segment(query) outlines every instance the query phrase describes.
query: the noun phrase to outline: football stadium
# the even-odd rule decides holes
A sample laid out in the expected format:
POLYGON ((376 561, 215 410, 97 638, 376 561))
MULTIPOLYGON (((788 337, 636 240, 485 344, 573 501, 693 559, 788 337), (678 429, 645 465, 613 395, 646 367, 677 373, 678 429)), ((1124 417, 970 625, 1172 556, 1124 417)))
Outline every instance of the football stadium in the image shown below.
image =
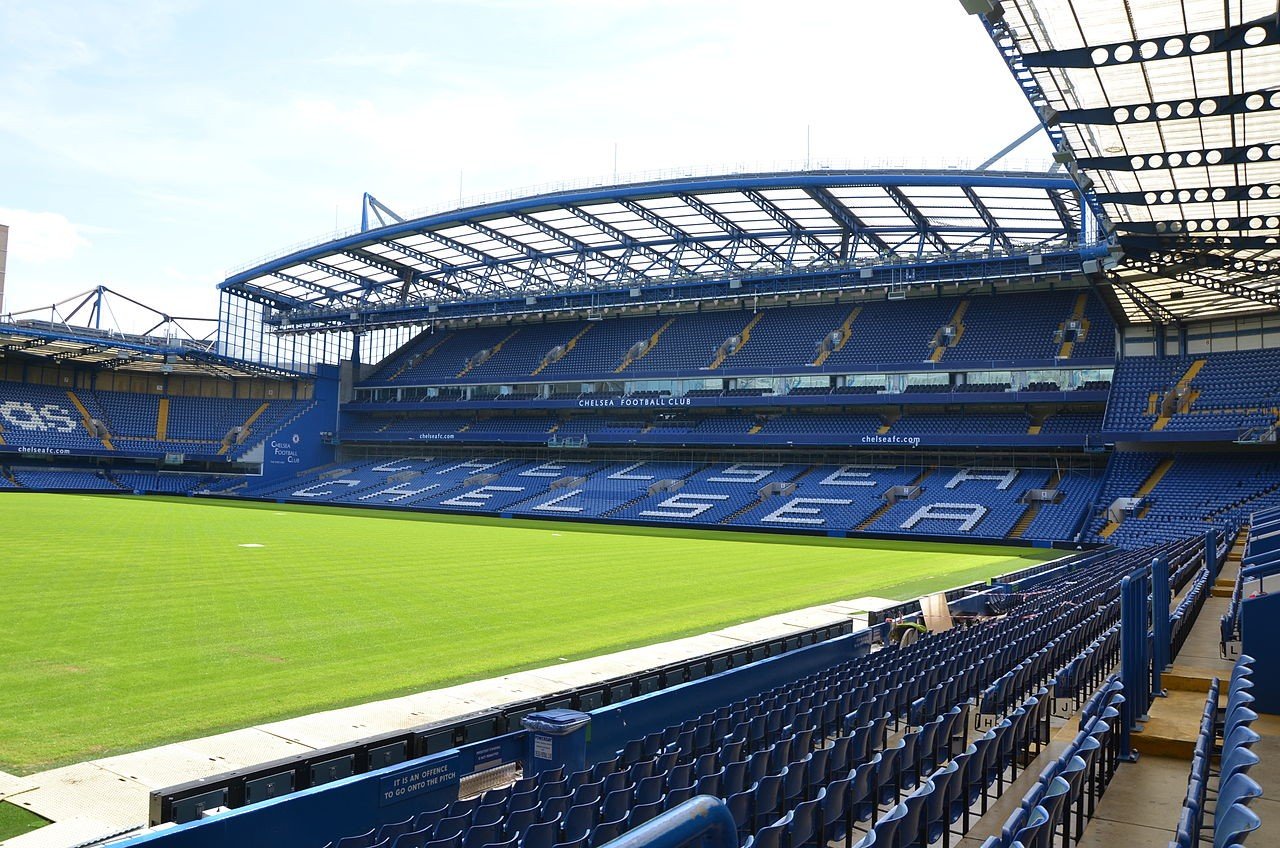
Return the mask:
MULTIPOLYGON (((686 848, 1146 848, 1280 844, 1280 602, 1266 588, 1280 570, 1280 7, 1270 0, 959 0, 986 53, 1025 98, 1029 131, 977 167, 710 170, 546 188, 408 216, 366 193, 359 228, 299 245, 230 272, 217 286, 216 329, 202 338, 171 332, 178 319, 124 297, 156 320, 144 333, 104 327, 122 295, 102 284, 44 310, 0 314, 0 500, 5 598, 0 628, 0 841, 15 848, 686 848), (1012 168, 1006 155, 1031 138, 1053 145, 1047 168, 1012 168)), ((0 226, 0 295, 7 233, 0 226)))

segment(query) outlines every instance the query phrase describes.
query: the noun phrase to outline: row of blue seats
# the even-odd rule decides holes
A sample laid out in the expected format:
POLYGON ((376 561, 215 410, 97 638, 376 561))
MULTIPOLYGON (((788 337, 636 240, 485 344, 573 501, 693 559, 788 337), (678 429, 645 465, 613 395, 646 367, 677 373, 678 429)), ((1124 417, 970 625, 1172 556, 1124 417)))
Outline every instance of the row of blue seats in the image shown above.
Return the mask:
POLYGON ((1261 827, 1262 821, 1250 808, 1252 801, 1263 795, 1263 788, 1249 776, 1250 769, 1261 760, 1252 748, 1261 737, 1250 728, 1258 716, 1250 707, 1254 697, 1248 692, 1253 686, 1252 658, 1242 655, 1234 665, 1227 690, 1226 710, 1219 711, 1220 683, 1216 678, 1212 680, 1203 710, 1184 801, 1175 836, 1169 848, 1194 848, 1199 845, 1206 830, 1210 830, 1214 848, 1227 848, 1243 844, 1248 836, 1261 827), (1211 786, 1216 789, 1216 799, 1212 805, 1212 825, 1206 826, 1206 815, 1209 811, 1211 786), (1215 757, 1218 762, 1217 774, 1212 773, 1215 757))
MULTIPOLYGON (((854 820, 888 828, 876 819, 880 806, 897 810, 902 793, 916 790, 917 800, 901 800, 908 808, 945 807, 952 823, 967 812, 942 798, 971 797, 976 787, 1004 789, 1006 771, 1014 780, 1025 752, 1047 740, 1049 701, 1041 690, 988 733, 967 746, 967 701, 990 682, 1050 643, 1088 644, 1095 613, 1084 619, 1060 614, 1064 602, 1077 599, 1083 609, 1108 597, 1121 575, 1146 554, 1115 553, 1085 573, 1058 580, 1018 599, 1007 617, 929 637, 913 645, 845 661, 829 669, 628 742, 615 757, 576 775, 545 774, 437 811, 397 837, 388 847, 480 848, 485 845, 554 846, 595 846, 700 792, 724 796, 744 839, 770 840, 768 829, 804 828, 810 819, 825 833, 850 835, 854 820), (888 721, 909 728, 893 745, 885 746, 888 721), (932 795, 946 781, 946 791, 932 795)), ((373 829, 341 847, 377 844, 380 834, 373 829)), ((897 823, 905 816, 892 812, 883 818, 897 823)))
POLYGON ((1114 727, 1120 719, 1119 706, 1124 699, 1120 682, 1114 679, 1097 693, 1090 708, 1082 713, 1080 729, 1065 751, 1042 770, 1036 782, 1024 795, 1019 806, 1005 821, 1000 834, 985 841, 982 848, 1052 848, 1056 835, 1060 834, 1062 848, 1067 848, 1081 839, 1086 819, 1092 816, 1096 803, 1114 774, 1119 758, 1118 744, 1119 736, 1114 727))
MULTIPOLYGON (((598 321, 557 321, 459 329, 448 332, 427 331, 380 363, 366 385, 431 385, 455 382, 528 382, 531 376, 551 380, 609 379, 622 366, 627 377, 677 373, 700 374, 712 365, 725 343, 751 329, 743 345, 728 348, 717 368, 739 370, 810 369, 824 344, 833 348, 824 359, 823 369, 837 371, 871 363, 920 363, 929 359, 938 330, 949 323, 961 303, 967 301, 963 332, 945 354, 948 360, 992 361, 1055 358, 1061 351, 1060 327, 1072 316, 1078 292, 1045 292, 962 298, 917 299, 909 303, 883 301, 855 304, 833 304, 608 318, 598 321), (656 336, 658 341, 635 360, 628 353, 656 336), (852 316, 847 333, 841 329, 852 316)), ((1098 297, 1086 293, 1084 317, 1089 325, 1083 339, 1075 341, 1072 358, 1107 358, 1114 355, 1114 324, 1105 306, 1098 297)))

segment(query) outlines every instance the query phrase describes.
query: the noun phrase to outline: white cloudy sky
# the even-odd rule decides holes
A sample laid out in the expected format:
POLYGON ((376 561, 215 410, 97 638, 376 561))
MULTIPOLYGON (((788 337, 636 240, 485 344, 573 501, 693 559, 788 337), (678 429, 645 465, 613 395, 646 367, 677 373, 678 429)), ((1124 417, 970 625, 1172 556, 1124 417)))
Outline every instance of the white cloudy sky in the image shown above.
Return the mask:
MULTIPOLYGON (((467 196, 612 174, 615 148, 621 175, 657 169, 803 161, 808 127, 813 161, 927 165, 982 160, 1031 126, 1034 117, 979 24, 953 0, 364 0, 355 3, 172 0, 0 0, 0 221, 12 227, 5 311, 42 305, 102 283, 176 314, 215 315, 215 287, 228 268, 358 223, 361 192, 368 191, 395 209, 409 211, 467 196)), ((1014 164, 1047 156, 1048 143, 1038 138, 1016 152, 1014 164)))

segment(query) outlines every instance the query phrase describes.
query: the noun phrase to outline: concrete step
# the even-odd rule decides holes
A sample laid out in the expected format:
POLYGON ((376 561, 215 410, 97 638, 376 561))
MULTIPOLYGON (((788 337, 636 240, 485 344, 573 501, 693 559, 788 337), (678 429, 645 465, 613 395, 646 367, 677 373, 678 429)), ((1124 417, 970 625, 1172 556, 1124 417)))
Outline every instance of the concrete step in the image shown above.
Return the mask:
POLYGON ((1200 693, 1202 695, 1207 694, 1211 680, 1216 676, 1221 680, 1221 674, 1218 670, 1202 667, 1186 665, 1174 665, 1167 671, 1163 673, 1161 678, 1163 686, 1168 690, 1200 693))
POLYGON ((1233 593, 1233 587, 1223 587, 1216 585, 1211 590, 1211 597, 1230 598, 1233 593))
POLYGON ((1169 757, 1191 761, 1199 731, 1200 719, 1204 708, 1205 698, 1203 693, 1169 688, 1166 697, 1155 699, 1150 714, 1142 729, 1133 735, 1134 748, 1142 755, 1169 757))

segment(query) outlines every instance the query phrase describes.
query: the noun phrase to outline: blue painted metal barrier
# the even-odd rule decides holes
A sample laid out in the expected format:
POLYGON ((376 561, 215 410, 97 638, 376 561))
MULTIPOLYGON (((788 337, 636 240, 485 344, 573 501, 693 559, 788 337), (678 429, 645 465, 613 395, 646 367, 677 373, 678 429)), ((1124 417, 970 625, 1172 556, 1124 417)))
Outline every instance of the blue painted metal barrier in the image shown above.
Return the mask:
POLYGON ((1132 746, 1131 734, 1148 712, 1151 701, 1151 641, 1148 628, 1149 614, 1149 568, 1142 568, 1127 576, 1121 581, 1121 623, 1122 627, 1121 674, 1126 699, 1122 707, 1120 738, 1121 756, 1129 760, 1136 760, 1137 755, 1132 746))
POLYGON ((1165 695, 1162 683, 1162 672, 1170 666, 1172 646, 1170 608, 1171 601, 1169 563, 1166 554, 1153 559, 1151 564, 1152 620, 1152 658, 1151 691, 1153 697, 1161 697, 1165 695))
POLYGON ((1218 576, 1220 563, 1217 554, 1217 548, 1216 531, 1212 531, 1205 532, 1204 545, 1204 554, 1205 564, 1209 572, 1209 579, 1210 583, 1214 582, 1218 576))
POLYGON ((673 809, 606 844, 607 848, 685 848, 692 845, 701 848, 738 848, 736 825, 728 808, 720 799, 705 795, 700 795, 682 803, 673 809))

